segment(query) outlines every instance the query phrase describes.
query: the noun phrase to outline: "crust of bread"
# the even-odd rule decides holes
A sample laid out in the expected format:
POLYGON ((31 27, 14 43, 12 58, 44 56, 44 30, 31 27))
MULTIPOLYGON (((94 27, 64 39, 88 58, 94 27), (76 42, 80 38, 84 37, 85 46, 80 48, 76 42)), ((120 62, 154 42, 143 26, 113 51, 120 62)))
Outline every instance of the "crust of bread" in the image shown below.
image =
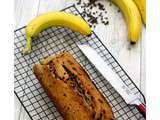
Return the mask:
POLYGON ((43 63, 34 65, 33 70, 35 75, 48 95, 51 99, 58 110, 65 120, 115 120, 112 110, 109 104, 103 96, 98 90, 95 86, 90 79, 89 75, 87 73, 78 63, 72 56, 69 52, 63 52, 59 54, 58 55, 49 57, 43 60, 43 63))

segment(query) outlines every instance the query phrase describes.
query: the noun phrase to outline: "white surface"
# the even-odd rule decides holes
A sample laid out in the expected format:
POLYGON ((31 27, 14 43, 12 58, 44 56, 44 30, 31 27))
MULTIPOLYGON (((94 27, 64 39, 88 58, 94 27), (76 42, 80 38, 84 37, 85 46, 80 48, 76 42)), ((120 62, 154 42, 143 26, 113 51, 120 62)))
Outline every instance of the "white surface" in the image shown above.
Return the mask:
POLYGON ((148 17, 147 18, 147 34, 146 39, 147 37, 146 48, 146 59, 147 69, 146 74, 147 86, 147 116, 147 120, 158 120, 160 115, 159 113, 160 107, 160 85, 160 72, 159 68, 160 64, 160 52, 159 54, 160 48, 160 27, 160 14, 156 14, 155 15, 156 11, 160 11, 160 6, 159 8, 160 3, 160 0, 147 0, 147 16, 150 16, 148 17))
POLYGON ((13 102, 14 96, 13 92, 14 88, 14 60, 14 53, 13 55, 14 49, 14 43, 13 45, 14 40, 14 36, 13 29, 14 31, 13 10, 13 1, 8 0, 4 0, 2 4, 0 4, 0 10, 1 18, 3 18, 5 19, 1 19, 0 26, 4 29, 0 29, 2 44, 0 44, 0 54, 2 57, 6 59, 0 59, 1 67, 0 71, 1 75, 0 93, 1 97, 0 102, 0 119, 3 120, 13 120, 14 116, 13 108, 14 106, 14 100, 13 102), (6 11, 8 12, 5 12, 6 11))
MULTIPOLYGON (((134 47, 129 45, 128 41, 127 40, 127 27, 123 15, 117 12, 117 8, 113 4, 112 7, 108 7, 109 3, 108 1, 101 1, 105 4, 105 8, 107 9, 110 24, 107 27, 101 24, 97 25, 95 29, 94 30, 95 32, 111 52, 113 55, 119 62, 124 69, 133 80, 145 95, 145 56, 145 28, 143 28, 142 37, 140 41, 134 47)), ((15 0, 15 29, 23 26, 27 24, 28 22, 39 14, 42 13, 49 11, 56 11, 64 8, 68 6, 73 4, 76 0, 57 0, 59 1, 53 0, 15 0)), ((15 95, 15 120, 29 120, 29 118, 27 114, 21 106, 15 95)))

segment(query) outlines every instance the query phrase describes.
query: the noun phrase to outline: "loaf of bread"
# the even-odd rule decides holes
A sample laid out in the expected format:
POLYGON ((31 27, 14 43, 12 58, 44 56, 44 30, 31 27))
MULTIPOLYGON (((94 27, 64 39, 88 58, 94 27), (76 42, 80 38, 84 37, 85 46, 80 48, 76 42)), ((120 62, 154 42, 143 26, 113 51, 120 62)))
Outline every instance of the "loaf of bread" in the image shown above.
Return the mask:
POLYGON ((69 52, 63 52, 59 54, 54 56, 50 56, 45 59, 39 64, 37 64, 33 67, 34 73, 46 92, 53 102, 57 109, 65 120, 115 120, 114 116, 113 115, 112 110, 109 104, 98 90, 91 81, 89 76, 84 70, 72 56, 69 52))

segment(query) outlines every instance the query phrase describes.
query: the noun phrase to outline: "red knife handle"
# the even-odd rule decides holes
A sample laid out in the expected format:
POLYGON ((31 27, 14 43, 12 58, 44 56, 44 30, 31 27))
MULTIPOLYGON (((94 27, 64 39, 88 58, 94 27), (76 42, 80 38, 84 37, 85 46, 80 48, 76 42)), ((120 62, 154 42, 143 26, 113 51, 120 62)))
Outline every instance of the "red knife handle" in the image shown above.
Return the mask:
POLYGON ((146 106, 143 104, 139 104, 141 105, 137 105, 137 108, 139 111, 144 117, 145 119, 146 117, 146 106))

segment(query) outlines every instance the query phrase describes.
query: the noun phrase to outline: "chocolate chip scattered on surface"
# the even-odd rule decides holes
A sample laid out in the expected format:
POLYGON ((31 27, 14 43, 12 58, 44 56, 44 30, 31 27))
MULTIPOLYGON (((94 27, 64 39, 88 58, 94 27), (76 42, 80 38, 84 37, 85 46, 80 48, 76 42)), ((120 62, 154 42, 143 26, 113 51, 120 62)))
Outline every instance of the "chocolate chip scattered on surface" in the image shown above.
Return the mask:
POLYGON ((96 27, 96 25, 100 23, 106 25, 104 26, 109 25, 109 20, 107 16, 107 12, 108 14, 107 10, 106 10, 104 5, 97 0, 77 0, 77 6, 81 8, 82 10, 82 16, 88 21, 90 26, 94 28, 96 27))

